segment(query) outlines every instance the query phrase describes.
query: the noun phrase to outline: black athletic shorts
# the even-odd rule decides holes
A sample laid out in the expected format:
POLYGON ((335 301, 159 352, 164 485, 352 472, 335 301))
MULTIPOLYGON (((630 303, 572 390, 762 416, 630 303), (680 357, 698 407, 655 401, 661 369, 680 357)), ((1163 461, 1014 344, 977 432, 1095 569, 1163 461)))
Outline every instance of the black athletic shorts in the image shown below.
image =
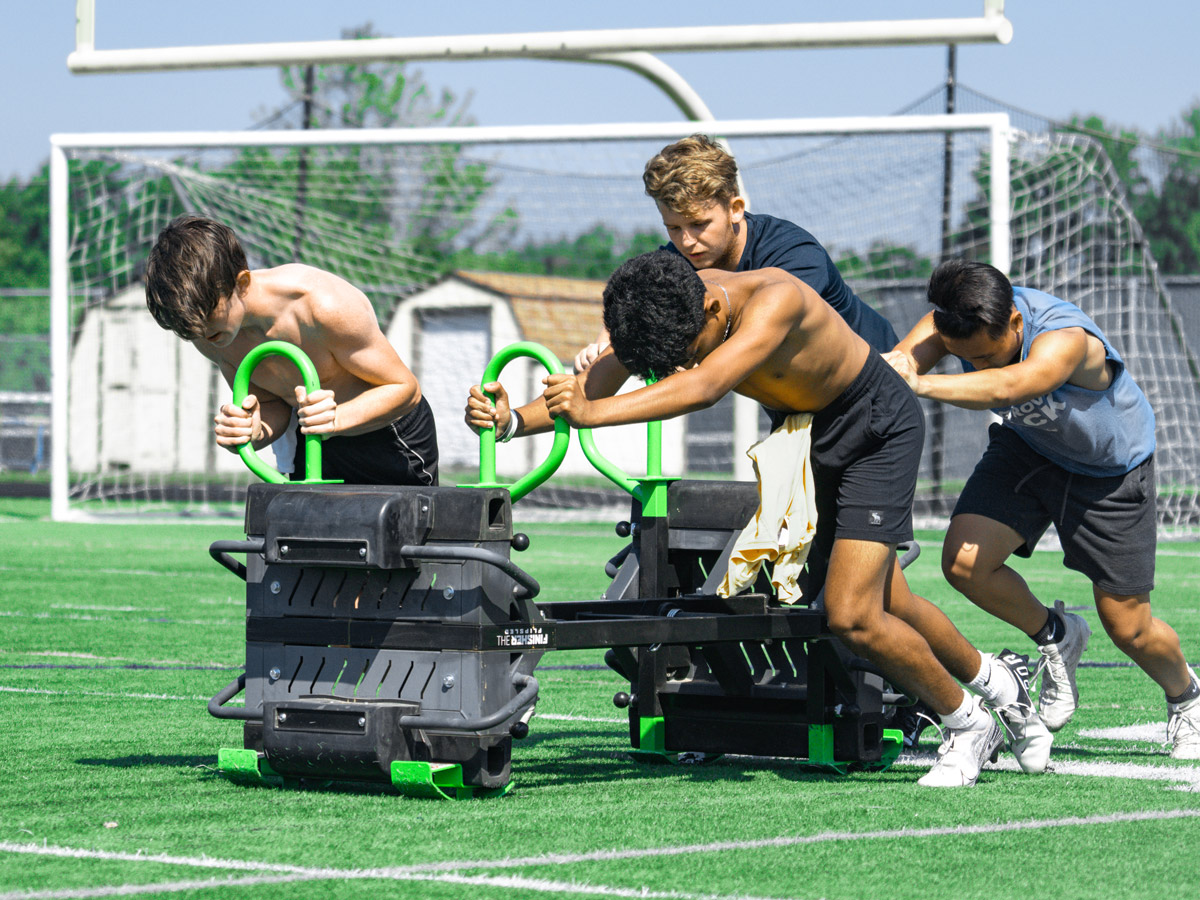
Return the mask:
MULTIPOLYGON (((413 410, 386 426, 365 434, 327 438, 322 445, 323 478, 340 480, 348 484, 433 486, 438 484, 438 453, 435 423, 432 410, 423 396, 413 410)), ((302 480, 305 472, 304 435, 298 434, 291 480, 302 480)))
MULTIPOLYGON (((809 557, 809 583, 812 590, 823 584, 828 557, 837 538, 896 544, 913 539, 912 505, 924 441, 925 425, 920 403, 901 376, 873 349, 859 374, 837 399, 813 415, 811 454, 818 520, 814 544, 809 557)), ((775 427, 788 415, 769 410, 775 427)))
POLYGON ((1026 543, 1015 551, 1018 556, 1028 557, 1051 522, 1056 526, 1067 567, 1080 572, 1101 590, 1121 595, 1138 595, 1153 590, 1156 543, 1156 482, 1153 456, 1123 476, 1097 477, 1068 472, 1035 451, 1010 428, 996 422, 990 427, 988 447, 970 477, 954 509, 953 515, 972 514, 985 517, 1014 529, 1026 543))

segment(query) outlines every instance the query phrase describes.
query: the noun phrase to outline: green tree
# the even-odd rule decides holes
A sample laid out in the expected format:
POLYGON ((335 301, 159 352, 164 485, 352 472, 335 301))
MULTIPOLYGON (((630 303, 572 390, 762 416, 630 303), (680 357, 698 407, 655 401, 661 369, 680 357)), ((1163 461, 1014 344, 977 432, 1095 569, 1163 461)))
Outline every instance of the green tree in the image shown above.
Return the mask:
POLYGON ((1142 139, 1138 133, 1118 126, 1109 126, 1099 115, 1092 115, 1081 121, 1077 115, 1061 130, 1085 135, 1098 141, 1113 166, 1115 172, 1135 207, 1151 190, 1150 180, 1145 176, 1139 150, 1142 145, 1142 139))
POLYGON ((868 278, 928 278, 933 270, 933 262, 929 257, 923 256, 910 247, 879 241, 875 241, 864 255, 856 253, 837 254, 835 263, 842 276, 848 280, 868 278))
MULTIPOLYGON (((485 164, 467 159, 460 144, 426 146, 325 148, 302 149, 293 153, 296 174, 294 187, 299 216, 303 216, 302 207, 318 202, 328 211, 371 223, 373 236, 444 264, 462 241, 463 232, 491 185, 485 164), (306 172, 316 168, 368 174, 391 189, 384 193, 402 201, 366 209, 349 209, 361 196, 314 200, 306 191, 306 172)), ((434 90, 419 70, 410 70, 402 61, 325 66, 291 66, 281 69, 281 82, 290 97, 289 109, 299 109, 301 128, 399 128, 470 125, 474 123, 467 111, 471 96, 460 100, 449 89, 434 90)), ((343 39, 372 40, 380 36, 370 23, 343 32, 343 39)))
POLYGON ((1124 188, 1131 208, 1142 227, 1160 271, 1169 274, 1186 274, 1200 272, 1200 103, 1182 114, 1180 123, 1168 129, 1160 130, 1154 140, 1145 140, 1135 132, 1108 125, 1100 116, 1091 116, 1084 120, 1074 119, 1066 129, 1087 135, 1098 141, 1111 161, 1117 176, 1124 188))
MULTIPOLYGON (((1068 255, 1075 272, 1093 268, 1111 275, 1120 275, 1124 267, 1141 265, 1133 257, 1113 253, 1121 242, 1119 218, 1112 208, 1119 201, 1114 191, 1118 181, 1106 173, 1103 146, 1089 135, 1089 141, 1067 141, 1038 159, 1019 156, 1010 159, 1011 245, 1014 263, 1020 267, 1025 284, 1052 283, 1068 255)), ((951 255, 987 261, 990 249, 991 154, 983 151, 974 169, 975 195, 966 205, 965 226, 952 236, 951 255)))
POLYGON ((455 269, 495 271, 606 280, 623 261, 633 256, 654 250, 663 245, 664 239, 659 233, 641 232, 622 238, 603 225, 598 224, 573 240, 566 239, 544 242, 528 242, 522 247, 487 253, 463 250, 455 254, 452 261, 455 269))
POLYGON ((47 287, 49 283, 49 208, 48 165, 44 163, 39 172, 24 183, 13 178, 0 187, 0 287, 47 287))
POLYGON ((1169 274, 1200 274, 1200 103, 1183 114, 1180 125, 1173 130, 1159 133, 1157 143, 1165 152, 1159 154, 1166 162, 1166 170, 1158 191, 1148 197, 1139 210, 1139 218, 1161 270, 1169 274))

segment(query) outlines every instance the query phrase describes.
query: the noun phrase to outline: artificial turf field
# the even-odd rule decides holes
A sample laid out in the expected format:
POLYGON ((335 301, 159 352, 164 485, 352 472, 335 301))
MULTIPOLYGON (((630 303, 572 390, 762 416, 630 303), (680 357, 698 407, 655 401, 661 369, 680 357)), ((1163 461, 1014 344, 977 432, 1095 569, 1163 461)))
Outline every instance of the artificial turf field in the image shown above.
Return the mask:
MULTIPOLYGON (((1023 776, 1007 753, 971 789, 935 790, 915 785, 937 745, 928 731, 919 750, 884 773, 828 774, 790 760, 728 757, 705 766, 651 766, 630 759, 626 720, 610 699, 628 685, 603 665, 600 651, 550 652, 536 671, 542 690, 529 737, 513 743, 513 791, 501 798, 457 802, 408 799, 382 789, 340 786, 294 791, 234 784, 214 772, 218 747, 241 747, 241 723, 212 719, 205 702, 242 669, 244 584, 207 556, 211 540, 243 537, 239 524, 51 524, 45 500, 0 500, 0 704, 4 777, 0 778, 0 899, 141 896, 249 898, 405 897, 515 900, 528 897, 815 898, 1195 897, 1200 889, 1200 763, 1173 762, 1165 752, 1165 707, 1161 691, 1117 652, 1101 631, 1086 584, 1062 568, 1060 553, 1040 552, 1018 566, 1046 602, 1059 598, 1085 615, 1094 632, 1079 675, 1082 708, 1056 738, 1050 775, 1023 776)), ((621 545, 610 524, 519 524, 533 542, 518 561, 544 585, 539 600, 593 599, 606 586, 602 565, 621 545)), ((1179 632, 1189 661, 1200 662, 1200 544, 1160 544, 1155 611, 1179 632)), ((976 610, 943 583, 938 567, 939 534, 923 533, 924 554, 907 571, 914 588, 942 606, 965 634, 982 649, 1033 649, 1019 634, 976 610)))

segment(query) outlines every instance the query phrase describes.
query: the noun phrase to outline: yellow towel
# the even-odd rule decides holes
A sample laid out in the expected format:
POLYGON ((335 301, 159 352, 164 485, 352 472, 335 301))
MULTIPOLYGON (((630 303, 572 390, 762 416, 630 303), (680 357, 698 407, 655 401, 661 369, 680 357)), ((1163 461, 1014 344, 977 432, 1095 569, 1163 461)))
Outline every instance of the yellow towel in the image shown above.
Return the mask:
POLYGON ((802 595, 796 581, 804 565, 816 530, 815 486, 810 462, 811 414, 797 413, 790 416, 764 440, 753 445, 747 452, 753 463, 759 490, 759 509, 738 537, 731 556, 727 573, 718 591, 721 596, 731 597, 753 582, 764 562, 773 561, 772 582, 780 602, 795 603, 802 595))

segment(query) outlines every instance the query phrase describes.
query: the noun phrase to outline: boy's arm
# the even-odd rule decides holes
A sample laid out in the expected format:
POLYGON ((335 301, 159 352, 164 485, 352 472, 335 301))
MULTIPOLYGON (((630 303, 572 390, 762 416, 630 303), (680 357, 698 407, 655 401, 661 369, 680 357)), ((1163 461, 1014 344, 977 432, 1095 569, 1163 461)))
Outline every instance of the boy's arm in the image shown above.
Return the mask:
POLYGON ((582 390, 575 375, 553 375, 546 378, 547 389, 543 395, 549 415, 554 418, 564 415, 574 427, 598 427, 661 420, 711 406, 743 382, 763 365, 795 326, 803 296, 793 285, 772 283, 757 292, 745 309, 738 330, 694 367, 674 373, 653 384, 625 394, 593 397, 590 391, 582 390))
POLYGON ((895 355, 899 354, 907 358, 916 374, 923 375, 935 366, 948 352, 933 323, 933 313, 931 312, 921 318, 904 338, 890 351, 882 355, 895 366, 895 355))
POLYGON ((1086 332, 1080 328, 1068 328, 1045 333, 1032 342, 1028 356, 1019 362, 995 368, 988 368, 958 374, 917 376, 913 390, 920 396, 968 409, 985 409, 1006 407, 1044 396, 1066 383, 1083 362, 1086 354, 1086 332))
MULTIPOLYGON (((513 436, 525 436, 551 431, 555 424, 549 413, 543 396, 539 396, 518 409, 509 411, 507 394, 499 382, 484 385, 477 385, 471 388, 464 421, 476 431, 492 426, 502 435, 508 427, 511 415, 518 416, 518 426, 513 436), (487 400, 483 390, 496 394, 495 407, 487 400)), ((616 394, 630 375, 609 347, 577 378, 580 388, 588 398, 608 397, 616 394)))
POLYGON ((319 328, 319 339, 342 369, 371 386, 356 395, 343 399, 334 398, 331 391, 319 391, 305 398, 303 388, 297 388, 297 401, 302 430, 306 433, 354 435, 373 431, 391 422, 415 408, 421 398, 418 381, 381 331, 369 302, 361 292, 347 286, 354 296, 324 295, 313 300, 314 317, 319 328))
MULTIPOLYGON (((214 419, 215 425, 214 431, 218 444, 233 452, 241 445, 249 441, 256 450, 264 448, 274 442, 286 429, 291 419, 292 407, 281 398, 257 384, 251 382, 246 396, 239 407, 231 402, 222 405, 214 419)), ((232 388, 236 372, 233 366, 221 360, 215 360, 228 385, 232 388)))

